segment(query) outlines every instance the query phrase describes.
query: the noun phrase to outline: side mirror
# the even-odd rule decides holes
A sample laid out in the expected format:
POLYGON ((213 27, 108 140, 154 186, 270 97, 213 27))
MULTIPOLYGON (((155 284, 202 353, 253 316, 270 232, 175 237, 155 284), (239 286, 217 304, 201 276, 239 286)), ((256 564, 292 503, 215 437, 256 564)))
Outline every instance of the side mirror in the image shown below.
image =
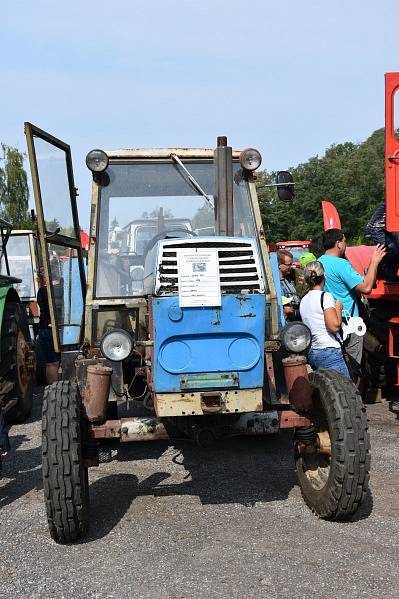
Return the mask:
POLYGON ((285 202, 292 202, 295 196, 295 194, 293 178, 290 172, 286 171, 279 171, 277 174, 276 187, 277 185, 277 192, 279 199, 285 202))

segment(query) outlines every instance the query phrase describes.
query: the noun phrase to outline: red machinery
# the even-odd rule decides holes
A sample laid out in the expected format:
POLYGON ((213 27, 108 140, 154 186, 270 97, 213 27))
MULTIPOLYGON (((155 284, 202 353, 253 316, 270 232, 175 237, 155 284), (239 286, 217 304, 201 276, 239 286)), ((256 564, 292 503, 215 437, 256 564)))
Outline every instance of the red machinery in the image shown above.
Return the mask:
POLYGON ((310 241, 291 240, 289 241, 281 241, 276 243, 276 250, 285 249, 289 251, 293 254, 293 262, 294 266, 299 266, 299 260, 301 255, 307 252, 310 252, 314 242, 310 241))
MULTIPOLYGON (((377 279, 375 286, 367 297, 369 317, 368 330, 364 346, 364 360, 367 373, 373 383, 381 386, 392 382, 399 386, 399 284, 386 284, 382 279, 377 279)), ((385 158, 387 231, 392 232, 399 232, 399 136, 397 130, 399 119, 399 73, 385 73, 385 158)), ((358 273, 364 275, 369 264, 373 246, 360 245, 346 248, 346 256, 358 273)), ((334 205, 327 201, 322 201, 324 230, 332 228, 341 228, 340 217, 334 205)))

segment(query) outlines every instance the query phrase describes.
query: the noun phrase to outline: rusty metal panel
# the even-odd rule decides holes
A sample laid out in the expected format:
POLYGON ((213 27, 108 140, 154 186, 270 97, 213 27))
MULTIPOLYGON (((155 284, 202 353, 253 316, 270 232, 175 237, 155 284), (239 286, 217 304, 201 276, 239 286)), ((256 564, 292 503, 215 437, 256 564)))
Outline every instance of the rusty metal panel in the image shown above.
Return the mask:
POLYGON ((241 415, 232 427, 233 434, 252 436, 271 434, 276 434, 279 430, 279 418, 276 410, 269 410, 271 411, 252 413, 246 413, 241 415))
POLYGON ((84 397, 87 377, 87 367, 98 364, 98 365, 105 366, 112 368, 111 385, 108 401, 118 401, 123 394, 124 390, 123 380, 122 363, 120 362, 112 362, 104 358, 92 358, 88 359, 80 359, 75 362, 76 370, 76 376, 81 396, 84 397))
POLYGON ((292 410, 285 410, 279 413, 280 429, 286 429, 295 428, 308 427, 312 425, 312 422, 307 418, 298 414, 292 410))
POLYGON ((158 417, 202 415, 210 413, 217 413, 225 414, 251 412, 261 412, 263 408, 262 397, 262 389, 246 389, 248 390, 226 391, 217 391, 213 392, 214 398, 220 397, 219 405, 220 409, 209 408, 211 404, 210 397, 210 392, 174 393, 159 393, 154 396, 154 405, 156 413, 158 417))
MULTIPOLYGON (((192 148, 133 148, 129 149, 106 150, 106 153, 110 159, 169 159, 171 154, 175 154, 181 158, 190 159, 213 159, 214 149, 192 148)), ((242 150, 233 150, 232 153, 233 159, 238 160, 242 150)))
MULTIPOLYGON (((134 442, 160 440, 169 440, 169 435, 161 419, 154 417, 131 417, 118 420, 109 420, 102 424, 91 426, 91 436, 96 439, 111 438, 118 438, 123 442, 134 442)), ((238 419, 233 422, 230 421, 225 433, 228 436, 255 436, 272 434, 276 434, 279 429, 279 419, 276 411, 269 411, 265 412, 247 413, 241 415, 238 419)))
POLYGON ((148 441, 168 439, 169 436, 163 424, 158 418, 152 417, 132 417, 130 418, 123 418, 119 420, 109 420, 99 425, 92 425, 91 430, 91 436, 96 439, 109 438, 120 438, 122 442, 143 441, 148 441))

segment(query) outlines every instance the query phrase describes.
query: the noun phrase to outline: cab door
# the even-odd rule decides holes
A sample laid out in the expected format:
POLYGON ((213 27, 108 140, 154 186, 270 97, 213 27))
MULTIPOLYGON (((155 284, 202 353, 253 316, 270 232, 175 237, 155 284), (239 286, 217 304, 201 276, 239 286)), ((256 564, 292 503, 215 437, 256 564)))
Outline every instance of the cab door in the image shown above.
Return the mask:
POLYGON ((44 272, 54 346, 56 351, 65 351, 79 348, 83 341, 84 302, 86 285, 82 251, 80 241, 80 230, 76 202, 77 191, 74 182, 70 146, 30 123, 25 123, 25 129, 37 217, 38 233, 44 272))
POLYGON ((386 214, 387 230, 391 232, 399 232, 399 72, 385 73, 385 163, 386 185, 386 214))

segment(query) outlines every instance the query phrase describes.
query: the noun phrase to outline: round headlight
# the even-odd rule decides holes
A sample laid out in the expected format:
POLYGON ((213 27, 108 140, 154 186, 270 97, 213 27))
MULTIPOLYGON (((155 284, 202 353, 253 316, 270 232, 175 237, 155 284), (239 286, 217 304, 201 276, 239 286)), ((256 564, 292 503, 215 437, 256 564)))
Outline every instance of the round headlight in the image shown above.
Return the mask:
POLYGON ((240 163, 243 168, 250 171, 256 170, 260 165, 262 161, 261 155, 259 151, 253 148, 249 148, 242 151, 239 158, 240 163))
POLYGON ((87 154, 86 159, 86 164, 89 169, 93 172, 97 173, 105 171, 107 168, 109 163, 109 159, 106 153, 102 150, 98 149, 94 149, 87 154))
POLYGON ((115 362, 125 360, 130 354, 133 347, 133 342, 131 336, 126 331, 117 329, 109 332, 104 335, 101 341, 101 350, 103 355, 108 359, 115 362))
POLYGON ((300 353, 305 351, 309 348, 311 341, 311 333, 309 328, 301 322, 290 322, 281 330, 280 337, 281 343, 285 350, 292 353, 300 353))

